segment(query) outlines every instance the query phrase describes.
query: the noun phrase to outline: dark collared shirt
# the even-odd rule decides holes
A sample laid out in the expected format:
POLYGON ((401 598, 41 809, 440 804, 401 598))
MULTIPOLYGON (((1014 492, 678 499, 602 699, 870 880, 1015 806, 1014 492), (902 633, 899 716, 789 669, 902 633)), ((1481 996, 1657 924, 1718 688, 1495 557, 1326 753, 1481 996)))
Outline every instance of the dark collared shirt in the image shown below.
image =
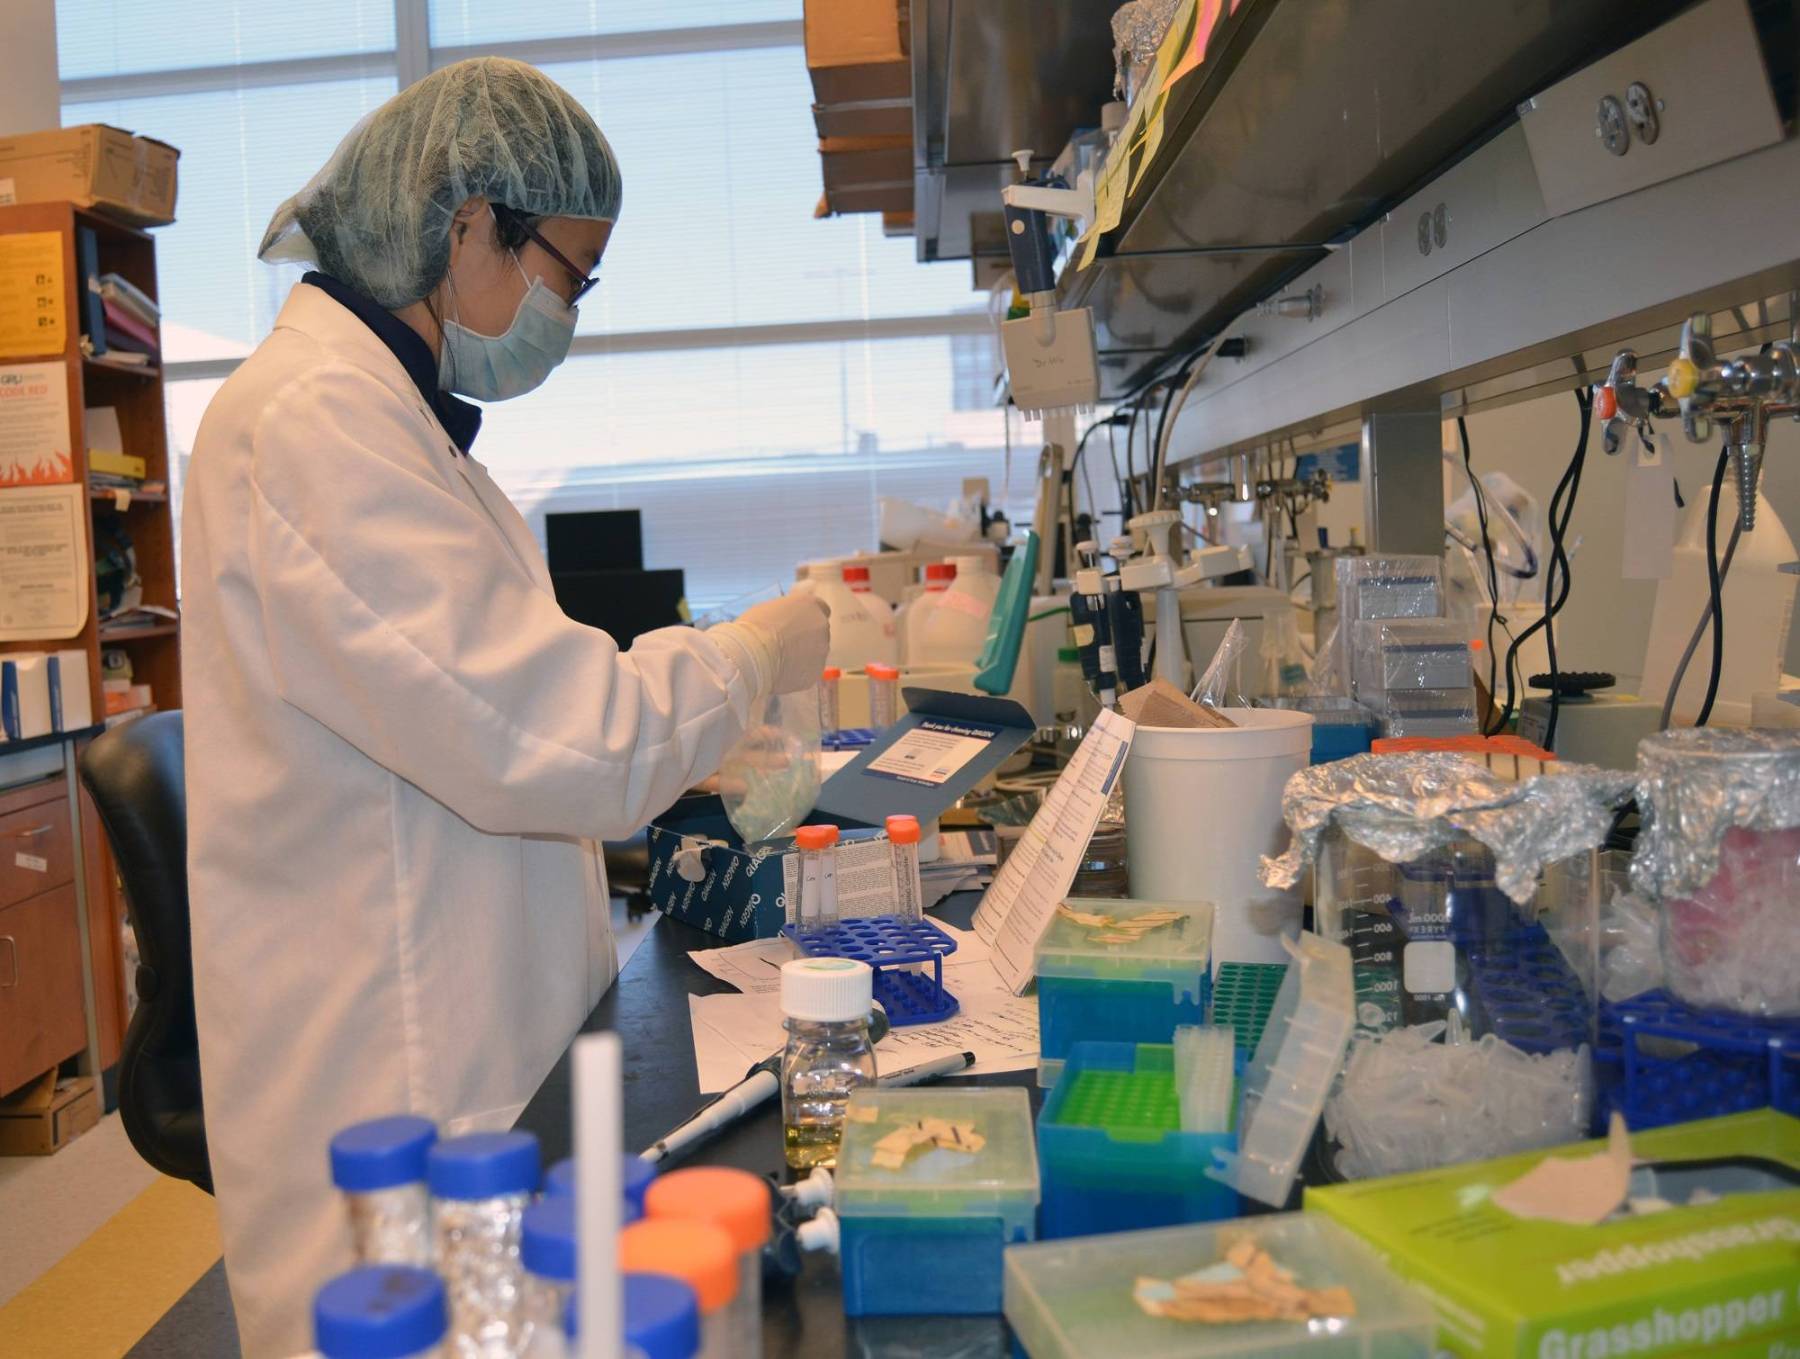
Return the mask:
POLYGON ((400 362, 458 449, 467 455, 481 426, 482 410, 440 389, 438 382, 438 364, 424 338, 394 314, 341 281, 319 271, 307 271, 301 281, 321 289, 363 321, 400 362))

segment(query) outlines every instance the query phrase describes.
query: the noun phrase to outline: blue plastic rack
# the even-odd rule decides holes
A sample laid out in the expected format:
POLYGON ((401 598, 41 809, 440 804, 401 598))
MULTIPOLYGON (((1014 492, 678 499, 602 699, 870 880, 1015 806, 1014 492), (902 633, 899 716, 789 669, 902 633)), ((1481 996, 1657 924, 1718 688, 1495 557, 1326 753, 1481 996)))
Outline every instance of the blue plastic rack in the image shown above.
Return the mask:
POLYGON ((1800 1020, 1758 1020, 1742 1015, 1693 1009, 1658 990, 1602 1007, 1595 1063, 1602 1125, 1612 1109, 1620 1111, 1634 1130, 1766 1107, 1800 1116, 1800 1020))
POLYGON ((958 948, 955 940, 928 920, 907 921, 893 915, 849 919, 828 930, 803 930, 790 924, 781 931, 805 956, 850 958, 868 963, 874 970, 873 997, 881 1003, 892 1027, 939 1022, 959 1012, 959 1001, 942 987, 943 958, 958 948), (909 971, 911 965, 931 963, 930 972, 909 971))

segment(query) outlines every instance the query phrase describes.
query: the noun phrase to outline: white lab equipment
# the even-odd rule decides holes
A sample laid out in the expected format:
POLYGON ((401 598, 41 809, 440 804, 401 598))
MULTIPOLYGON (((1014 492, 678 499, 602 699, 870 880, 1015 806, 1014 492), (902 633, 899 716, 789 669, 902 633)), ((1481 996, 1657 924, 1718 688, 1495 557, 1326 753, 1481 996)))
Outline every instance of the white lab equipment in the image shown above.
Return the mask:
POLYGON ((333 1182, 343 1196, 358 1265, 394 1264, 426 1267, 432 1263, 427 1158, 438 1136, 432 1121, 412 1115, 363 1122, 344 1129, 331 1140, 329 1156, 333 1182))
POLYGON ((954 581, 916 632, 915 659, 920 662, 938 664, 973 665, 985 643, 989 619, 1000 588, 1000 579, 993 571, 991 557, 976 555, 951 558, 956 573, 954 581))
POLYGON ((930 563, 926 568, 923 591, 904 606, 897 616, 897 624, 900 630, 902 659, 910 664, 919 659, 923 628, 955 579, 956 569, 950 562, 930 563))
POLYGON ((1288 778, 1309 763, 1313 720, 1308 713, 1268 708, 1227 708, 1220 710, 1237 725, 1227 728, 1138 727, 1124 769, 1127 851, 1132 895, 1144 899, 1211 902, 1215 906, 1212 965, 1215 976, 1224 962, 1280 963, 1287 960, 1285 945, 1301 928, 1301 903, 1297 892, 1264 888, 1258 874, 1260 856, 1280 854, 1287 842, 1281 795, 1288 778))
MULTIPOLYGON (((1725 648, 1723 669, 1710 723, 1723 726, 1749 725, 1753 693, 1778 688, 1799 578, 1780 569, 1797 558, 1794 541, 1766 498, 1759 491, 1755 527, 1740 537, 1722 590, 1725 648)), ((1660 701, 1665 697, 1676 667, 1709 600, 1709 587, 1705 538, 1708 495, 1693 493, 1669 574, 1657 588, 1641 689, 1642 697, 1660 701)), ((1688 664, 1671 716, 1673 725, 1691 725, 1697 716, 1708 685, 1711 651, 1710 631, 1688 664)), ((1735 506, 1731 495, 1722 495, 1716 537, 1722 557, 1732 530, 1735 506)))

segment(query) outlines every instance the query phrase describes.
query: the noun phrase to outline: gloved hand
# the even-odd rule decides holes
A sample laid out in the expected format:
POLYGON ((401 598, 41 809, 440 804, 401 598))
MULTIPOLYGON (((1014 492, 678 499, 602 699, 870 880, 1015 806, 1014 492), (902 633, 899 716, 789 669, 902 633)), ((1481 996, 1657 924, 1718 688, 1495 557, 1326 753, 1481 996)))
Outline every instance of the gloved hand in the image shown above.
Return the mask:
POLYGON ((711 629, 708 635, 727 643, 755 692, 767 695, 793 692, 818 683, 829 651, 829 608, 812 595, 788 595, 753 606, 737 619, 711 629))
POLYGON ((778 694, 793 692, 819 683, 829 650, 829 607, 815 596, 790 594, 757 605, 746 611, 737 621, 740 625, 764 631, 774 639, 771 648, 775 658, 771 691, 778 694))

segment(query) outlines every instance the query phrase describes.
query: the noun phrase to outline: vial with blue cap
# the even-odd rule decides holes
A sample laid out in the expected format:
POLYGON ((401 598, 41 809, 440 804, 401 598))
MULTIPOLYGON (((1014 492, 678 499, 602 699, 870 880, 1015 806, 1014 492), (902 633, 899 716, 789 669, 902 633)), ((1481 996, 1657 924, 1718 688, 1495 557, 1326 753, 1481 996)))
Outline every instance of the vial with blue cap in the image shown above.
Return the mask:
POLYGON ((521 1258, 524 1274, 520 1303, 521 1324, 517 1353, 524 1359, 561 1359, 564 1316, 577 1282, 577 1246, 576 1203, 572 1197, 545 1197, 526 1210, 522 1221, 521 1258))
POLYGON ((428 1155, 428 1181, 434 1203, 435 1260, 447 1286, 451 1321, 451 1354, 472 1357, 515 1353, 519 1333, 522 1274, 520 1255, 523 1217, 538 1186, 541 1164, 537 1139, 525 1132, 466 1135, 437 1142, 428 1155))
MULTIPOLYGON (((623 1227, 645 1216, 645 1195, 657 1173, 655 1165, 636 1155, 628 1154, 622 1157, 621 1184, 623 1203, 620 1223, 623 1227)), ((565 1158, 551 1166, 544 1176, 543 1193, 546 1198, 563 1197, 575 1199, 575 1161, 565 1158)))
POLYGON ((333 1279, 315 1294, 313 1313, 315 1346, 324 1359, 437 1359, 448 1352, 442 1347, 447 1331, 446 1293, 442 1282, 434 1273, 415 1266, 361 1266, 333 1279))
POLYGON ((438 1135, 430 1120, 409 1115, 361 1122, 341 1131, 330 1143, 329 1156, 333 1182, 343 1195, 352 1235, 354 1258, 359 1265, 390 1264, 425 1266, 431 1264, 430 1206, 427 1182, 427 1157, 438 1135))
MULTIPOLYGON (((702 1326, 696 1291, 689 1284, 668 1275, 630 1271, 621 1278, 625 1334, 625 1359, 693 1359, 701 1352, 702 1326)), ((565 1331, 570 1355, 578 1353, 579 1318, 577 1301, 572 1298, 565 1314, 565 1331)))

